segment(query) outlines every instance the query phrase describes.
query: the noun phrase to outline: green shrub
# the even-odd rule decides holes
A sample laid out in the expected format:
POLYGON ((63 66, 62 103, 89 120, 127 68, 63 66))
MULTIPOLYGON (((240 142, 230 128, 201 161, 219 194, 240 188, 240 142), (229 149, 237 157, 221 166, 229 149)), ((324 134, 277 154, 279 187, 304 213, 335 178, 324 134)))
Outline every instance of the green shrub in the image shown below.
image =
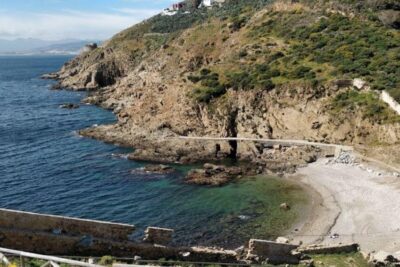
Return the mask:
MULTIPOLYGON (((310 73, 311 69, 310 67, 302 66, 298 66, 300 67, 296 67, 290 74, 291 77, 295 79, 298 79, 303 78, 310 73)), ((313 78, 316 76, 312 77, 313 78)))
POLYGON ((111 256, 105 256, 101 257, 101 258, 99 262, 100 265, 108 266, 113 264, 114 260, 115 259, 111 256))
POLYGON ((389 109, 387 105, 381 101, 379 99, 375 94, 367 92, 359 92, 355 90, 352 90, 338 94, 333 100, 331 106, 331 110, 336 114, 340 116, 343 111, 353 111, 360 110, 363 114, 364 118, 381 123, 394 122, 399 122, 400 120, 399 116, 389 109))

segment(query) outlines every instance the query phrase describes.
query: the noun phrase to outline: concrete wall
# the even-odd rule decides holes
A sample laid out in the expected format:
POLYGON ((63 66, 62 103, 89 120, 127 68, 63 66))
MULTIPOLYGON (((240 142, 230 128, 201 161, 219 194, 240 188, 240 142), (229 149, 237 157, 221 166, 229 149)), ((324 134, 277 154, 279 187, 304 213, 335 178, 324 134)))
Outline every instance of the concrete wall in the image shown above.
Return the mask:
POLYGON ((78 236, 90 236, 98 238, 107 239, 118 241, 124 241, 129 240, 129 236, 134 232, 135 228, 133 225, 105 222, 90 220, 65 217, 59 216, 38 214, 34 213, 10 210, 4 209, 0 209, 0 229, 10 229, 22 231, 40 232, 58 235, 78 236))
MULTIPOLYGON (((162 258, 186 261, 231 262, 237 262, 236 253, 232 251, 210 249, 206 248, 184 247, 171 247, 131 241, 130 236, 135 228, 131 225, 73 218, 59 216, 47 215, 3 209, 0 209, 0 247, 8 248, 47 255, 80 256, 98 256, 111 255, 117 257, 133 257, 137 255, 144 259, 155 260, 162 258)), ((152 227, 151 235, 158 238, 161 234, 162 240, 169 239, 172 234, 172 230, 152 227)))
POLYGON ((392 97, 390 95, 387 91, 382 91, 381 94, 380 99, 385 102, 396 112, 400 115, 400 104, 392 97))
POLYGON ((166 245, 170 243, 172 240, 173 235, 174 231, 173 229, 162 228, 156 227, 148 227, 145 231, 145 236, 144 241, 147 242, 154 244, 166 245))
POLYGON ((298 249, 298 251, 306 254, 331 254, 346 253, 350 253, 357 252, 359 249, 359 245, 355 243, 351 243, 353 244, 344 244, 327 246, 319 245, 301 248, 302 249, 298 249))
POLYGON ((296 245, 281 243, 270 241, 254 239, 250 239, 249 243, 247 259, 252 260, 259 262, 267 261, 268 263, 277 264, 287 263, 292 264, 296 264, 299 262, 299 258, 291 253, 299 246, 296 245))

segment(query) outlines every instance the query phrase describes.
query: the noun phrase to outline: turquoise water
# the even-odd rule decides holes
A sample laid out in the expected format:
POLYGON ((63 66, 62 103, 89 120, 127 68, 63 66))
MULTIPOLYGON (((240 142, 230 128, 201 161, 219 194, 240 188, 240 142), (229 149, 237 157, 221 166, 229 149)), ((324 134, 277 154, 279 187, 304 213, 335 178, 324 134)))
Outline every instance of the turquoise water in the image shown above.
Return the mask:
POLYGON ((115 119, 112 113, 94 106, 83 105, 77 110, 59 109, 61 103, 78 103, 86 95, 81 92, 57 91, 49 90, 53 82, 39 79, 41 74, 58 70, 69 57, 0 57, 0 207, 13 209, 135 224, 138 228, 138 239, 146 226, 170 227, 176 229, 175 238, 176 242, 183 245, 195 243, 209 245, 223 245, 229 247, 240 245, 250 237, 267 238, 288 227, 288 222, 295 218, 297 211, 283 212, 276 208, 284 201, 304 201, 304 197, 298 187, 273 179, 262 177, 247 179, 219 188, 199 187, 181 183, 185 168, 170 175, 147 175, 131 171, 144 165, 114 155, 129 153, 129 149, 121 148, 94 140, 79 137, 75 131, 95 124, 112 123, 115 119))

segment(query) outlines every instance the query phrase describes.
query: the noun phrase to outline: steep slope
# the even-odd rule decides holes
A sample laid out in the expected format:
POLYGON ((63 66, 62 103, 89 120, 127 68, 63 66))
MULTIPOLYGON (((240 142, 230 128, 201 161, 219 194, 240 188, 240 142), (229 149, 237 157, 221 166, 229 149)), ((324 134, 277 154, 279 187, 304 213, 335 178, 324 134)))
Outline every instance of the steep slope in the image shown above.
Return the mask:
POLYGON ((164 161, 186 161, 207 160, 231 156, 246 159, 269 158, 262 148, 249 144, 182 141, 175 138, 181 135, 303 139, 333 143, 370 145, 398 143, 400 134, 400 118, 384 104, 373 90, 388 90, 396 97, 400 89, 400 34, 393 19, 378 17, 389 12, 396 13, 399 7, 396 1, 296 1, 228 0, 221 8, 193 10, 191 14, 180 13, 174 16, 156 16, 118 34, 101 47, 80 56, 65 65, 58 75, 62 86, 78 90, 82 89, 93 91, 86 101, 114 110, 118 118, 117 124, 82 130, 84 135, 137 148, 131 158, 164 161), (361 89, 354 88, 350 81, 358 77, 368 84, 361 89))

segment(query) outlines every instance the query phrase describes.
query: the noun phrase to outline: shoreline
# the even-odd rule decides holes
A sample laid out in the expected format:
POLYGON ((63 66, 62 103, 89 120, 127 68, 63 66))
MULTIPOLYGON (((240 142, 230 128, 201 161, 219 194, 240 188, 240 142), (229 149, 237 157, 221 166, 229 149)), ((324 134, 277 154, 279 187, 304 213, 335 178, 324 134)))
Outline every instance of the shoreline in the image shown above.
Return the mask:
MULTIPOLYGON (((295 174, 288 174, 284 176, 302 184, 310 198, 311 204, 306 213, 299 216, 299 221, 294 223, 290 232, 285 230, 282 234, 288 233, 288 237, 297 242, 302 241, 304 245, 317 243, 326 244, 333 244, 353 242, 359 243, 364 251, 383 250, 394 252, 400 250, 400 244, 395 241, 400 238, 400 226, 395 223, 400 220, 400 214, 396 216, 396 210, 400 210, 400 194, 392 187, 386 188, 387 181, 396 177, 378 177, 354 165, 344 164, 336 164, 326 165, 323 158, 316 162, 298 168, 295 174), (382 234, 389 235, 385 232, 387 227, 391 228, 390 233, 398 234, 389 238, 370 237, 371 233, 375 235, 382 234), (372 190, 372 202, 365 199, 364 194, 368 195, 372 190), (388 208, 384 201, 395 204, 388 208), (375 218, 382 215, 381 210, 385 210, 383 218, 375 218), (384 198, 388 195, 392 195, 392 198, 384 198), (376 178, 382 178, 379 182, 376 178), (294 231, 297 227, 298 231, 294 231)), ((114 124, 79 130, 80 135, 116 145, 124 146, 120 135, 115 135, 115 128, 119 124, 114 124)), ((193 159, 199 159, 198 155, 189 155, 193 159)), ((134 144, 124 144, 130 148, 134 144)), ((103 108, 99 103, 93 103, 103 108)), ((157 147, 161 144, 155 144, 157 147)))
POLYGON ((359 243, 362 251, 369 252, 382 250, 392 253, 400 251, 400 212, 400 179, 392 174, 372 167, 369 163, 355 164, 347 164, 327 163, 327 159, 321 159, 300 169, 294 175, 290 175, 289 179, 297 180, 318 194, 313 200, 313 206, 311 214, 299 231, 288 236, 295 242, 301 241, 305 245, 315 244, 332 245, 342 243, 359 243))

